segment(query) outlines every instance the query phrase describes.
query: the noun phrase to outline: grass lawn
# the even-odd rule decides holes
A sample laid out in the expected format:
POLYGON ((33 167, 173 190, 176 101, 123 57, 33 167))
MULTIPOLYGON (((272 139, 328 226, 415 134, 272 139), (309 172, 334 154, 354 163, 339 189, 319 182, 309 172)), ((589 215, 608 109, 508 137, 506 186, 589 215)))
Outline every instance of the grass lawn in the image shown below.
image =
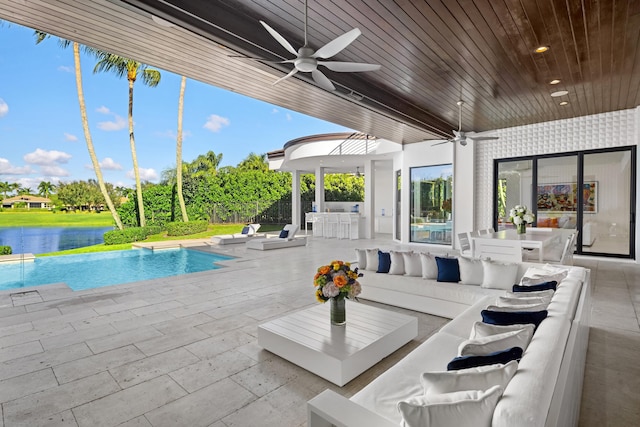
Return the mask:
POLYGON ((5 209, 0 215, 0 227, 106 227, 114 225, 113 219, 109 212, 93 213, 84 212, 70 213, 35 210, 27 211, 13 211, 5 209))
MULTIPOLYGON (((245 224, 210 224, 207 231, 187 236, 166 236, 166 232, 150 236, 143 242, 155 242, 175 240, 200 239, 207 238, 216 235, 237 233, 241 232, 242 228, 245 224)), ((128 244, 110 245, 101 244, 80 248, 43 254, 37 254, 36 257, 65 255, 100 252, 132 249, 132 243, 126 243, 128 244)), ((277 231, 283 227, 276 225, 262 225, 259 231, 262 232, 277 231)))

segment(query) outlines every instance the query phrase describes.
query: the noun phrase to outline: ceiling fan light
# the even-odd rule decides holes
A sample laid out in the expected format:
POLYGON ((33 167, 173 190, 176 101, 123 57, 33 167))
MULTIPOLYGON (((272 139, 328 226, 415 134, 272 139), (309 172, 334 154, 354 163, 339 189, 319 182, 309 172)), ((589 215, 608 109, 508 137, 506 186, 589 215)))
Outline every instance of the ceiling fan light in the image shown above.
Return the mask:
POLYGON ((549 46, 540 46, 535 49, 536 54, 537 53, 543 53, 549 50, 549 46))

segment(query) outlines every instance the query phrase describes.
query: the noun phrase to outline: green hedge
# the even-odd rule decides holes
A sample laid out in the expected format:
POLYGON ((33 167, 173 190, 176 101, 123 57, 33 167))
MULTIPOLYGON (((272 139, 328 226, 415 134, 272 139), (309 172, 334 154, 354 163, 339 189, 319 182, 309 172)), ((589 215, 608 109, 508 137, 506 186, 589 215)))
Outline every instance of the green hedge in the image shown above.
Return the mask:
POLYGON ((162 226, 149 226, 147 227, 132 227, 121 230, 115 230, 104 233, 104 245, 110 245, 129 243, 145 240, 150 234, 157 234, 163 231, 162 226))
POLYGON ((0 246, 0 255, 11 255, 12 253, 12 248, 9 246, 0 246))
POLYGON ((167 233, 168 236, 178 236, 189 235, 198 233, 206 231, 208 227, 208 221, 190 221, 188 222, 171 222, 166 225, 167 233))

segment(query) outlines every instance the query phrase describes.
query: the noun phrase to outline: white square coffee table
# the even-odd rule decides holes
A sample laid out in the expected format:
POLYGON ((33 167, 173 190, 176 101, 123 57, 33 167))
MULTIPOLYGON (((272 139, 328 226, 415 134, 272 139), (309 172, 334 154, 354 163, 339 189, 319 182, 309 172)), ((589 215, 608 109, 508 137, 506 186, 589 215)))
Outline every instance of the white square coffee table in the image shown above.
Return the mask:
POLYGON ((386 310, 354 302, 346 301, 346 326, 334 326, 330 324, 330 303, 320 304, 265 323, 258 326, 258 344, 267 350, 337 385, 342 386, 417 336, 417 318, 386 310))

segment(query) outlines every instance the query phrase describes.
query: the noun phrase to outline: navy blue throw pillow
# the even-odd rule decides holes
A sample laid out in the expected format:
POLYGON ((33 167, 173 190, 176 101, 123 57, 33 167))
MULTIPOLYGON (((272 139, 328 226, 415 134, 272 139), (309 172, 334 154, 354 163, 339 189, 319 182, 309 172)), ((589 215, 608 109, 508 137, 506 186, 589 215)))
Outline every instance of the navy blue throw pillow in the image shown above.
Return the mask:
POLYGON ((529 286, 525 286, 514 284, 512 291, 515 292, 531 292, 548 290, 550 289, 555 291, 557 287, 557 281, 550 281, 539 284, 529 286))
POLYGON ((241 234, 247 235, 248 234, 250 229, 249 226, 244 226, 246 227, 243 227, 241 234))
POLYGON ((505 350, 496 352, 483 356, 472 355, 456 357, 447 365, 447 370, 450 371, 489 365, 500 363, 501 364, 505 364, 512 360, 518 360, 522 358, 523 350, 519 347, 513 347, 505 350))
POLYGON ((288 238, 289 232, 289 230, 282 230, 279 235, 279 238, 288 238))
POLYGON ((486 310, 482 310, 481 314, 483 322, 488 324, 499 325, 528 324, 534 324, 536 329, 541 322, 546 318, 548 314, 547 310, 535 311, 505 312, 486 310))
POLYGON ((436 262, 438 271, 437 278, 437 282, 454 282, 456 283, 460 281, 460 276, 459 263, 457 258, 449 258, 435 257, 436 262))
POLYGON ((378 251, 378 266, 377 273, 388 273, 390 269, 391 265, 391 261, 390 254, 391 253, 387 252, 378 251))

